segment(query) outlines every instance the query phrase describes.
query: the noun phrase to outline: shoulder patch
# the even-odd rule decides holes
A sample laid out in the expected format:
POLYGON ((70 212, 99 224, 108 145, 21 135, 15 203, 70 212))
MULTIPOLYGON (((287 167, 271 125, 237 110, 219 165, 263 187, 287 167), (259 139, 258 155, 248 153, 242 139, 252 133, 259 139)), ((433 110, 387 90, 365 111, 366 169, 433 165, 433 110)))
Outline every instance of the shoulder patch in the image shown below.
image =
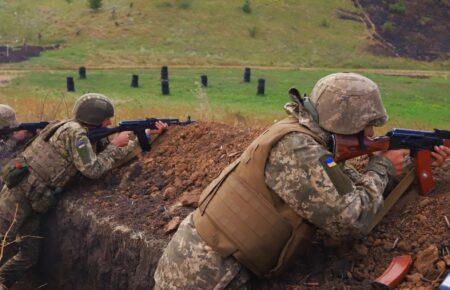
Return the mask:
POLYGON ((91 163, 93 155, 93 152, 89 141, 86 135, 82 135, 81 137, 75 140, 75 147, 78 154, 83 164, 87 164, 91 163))
POLYGON ((340 195, 345 195, 353 190, 353 184, 351 180, 341 169, 334 161, 333 157, 330 155, 323 155, 319 160, 325 171, 333 184, 340 195))

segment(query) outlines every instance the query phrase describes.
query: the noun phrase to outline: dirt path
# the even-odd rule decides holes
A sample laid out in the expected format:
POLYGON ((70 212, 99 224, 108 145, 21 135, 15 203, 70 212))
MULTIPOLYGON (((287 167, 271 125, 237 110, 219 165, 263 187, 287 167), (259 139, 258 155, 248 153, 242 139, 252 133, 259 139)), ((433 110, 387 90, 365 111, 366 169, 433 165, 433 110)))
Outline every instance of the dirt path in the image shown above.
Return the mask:
MULTIPOLYGON (((338 68, 310 67, 282 66, 259 66, 249 65, 252 69, 265 70, 287 70, 310 71, 327 71, 331 72, 344 71, 349 71, 365 73, 372 73, 388 75, 403 76, 439 76, 450 77, 450 71, 440 70, 409 70, 387 69, 360 69, 338 68)), ((64 67, 66 68, 51 69, 43 67, 34 67, 27 69, 9 67, 0 65, 0 75, 4 74, 22 72, 20 73, 33 72, 51 72, 73 70, 77 68, 64 67)), ((170 68, 211 69, 242 69, 246 66, 242 65, 178 65, 176 64, 172 65, 168 64, 170 68)), ((143 66, 105 66, 89 67, 88 70, 99 70, 103 71, 116 70, 145 69, 159 69, 163 65, 147 65, 143 66)))

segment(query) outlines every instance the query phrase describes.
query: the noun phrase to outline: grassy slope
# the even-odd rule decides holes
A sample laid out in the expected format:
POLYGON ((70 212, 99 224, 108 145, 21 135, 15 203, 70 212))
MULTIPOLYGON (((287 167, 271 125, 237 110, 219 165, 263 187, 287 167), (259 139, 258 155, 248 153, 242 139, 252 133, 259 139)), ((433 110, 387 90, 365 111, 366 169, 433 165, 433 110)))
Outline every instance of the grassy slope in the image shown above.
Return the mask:
POLYGON ((362 23, 342 20, 336 17, 336 9, 355 10, 350 0, 295 0, 273 1, 265 0, 251 1, 253 12, 245 15, 240 8, 244 0, 231 0, 227 1, 213 0, 204 1, 198 0, 106 0, 102 9, 96 13, 89 11, 84 0, 63 1, 45 0, 36 1, 24 0, 0 0, 0 42, 21 43, 25 37, 29 43, 38 43, 38 34, 41 33, 41 44, 61 43, 65 48, 58 50, 45 52, 43 56, 24 63, 11 65, 15 67, 29 68, 33 67, 72 68, 80 65, 109 67, 153 65, 167 63, 172 64, 213 65, 243 65, 247 64, 273 66, 314 67, 433 69, 448 69, 448 62, 427 63, 398 58, 375 57, 365 52, 364 47, 368 44, 367 33, 362 23), (183 3, 187 3, 188 9, 180 8, 183 3), (255 31, 255 36, 251 37, 251 31, 255 31))
MULTIPOLYGON (((106 94, 116 100, 118 105, 118 120, 148 116, 184 117, 189 114, 195 119, 224 121, 229 123, 242 122, 252 125, 260 123, 267 124, 284 116, 282 105, 288 101, 286 94, 288 87, 295 86, 303 92, 310 92, 315 82, 329 71, 298 71, 254 70, 251 84, 242 83, 242 70, 234 69, 170 69, 171 96, 162 96, 160 92, 159 79, 159 70, 154 70, 140 70, 88 71, 88 80, 76 80, 77 93, 65 93, 65 77, 74 73, 69 71, 45 72, 31 72, 13 80, 9 86, 0 87, 0 103, 8 103, 16 107, 21 119, 35 120, 40 117, 43 103, 46 107, 44 117, 50 119, 57 117, 61 118, 69 115, 72 104, 79 95, 86 92, 100 92, 106 94), (266 78, 266 97, 256 96, 256 80, 259 76, 266 78), (208 74, 210 86, 201 92, 198 86, 199 77, 203 72, 208 74), (138 73, 140 77, 140 88, 136 89, 130 88, 131 73, 138 73)), ((450 85, 446 77, 433 77, 426 79, 421 79, 373 74, 365 74, 380 85, 384 102, 391 117, 388 127, 408 127, 430 129, 434 127, 448 128, 450 117, 448 109, 448 93, 450 85)))

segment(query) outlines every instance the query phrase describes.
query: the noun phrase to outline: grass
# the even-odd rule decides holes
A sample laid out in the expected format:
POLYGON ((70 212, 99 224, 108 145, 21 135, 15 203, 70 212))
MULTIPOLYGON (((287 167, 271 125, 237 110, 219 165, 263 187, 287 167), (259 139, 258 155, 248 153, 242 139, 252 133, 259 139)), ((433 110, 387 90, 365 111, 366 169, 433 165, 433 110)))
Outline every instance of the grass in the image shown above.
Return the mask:
MULTIPOLYGON (((266 125, 285 116, 282 107, 288 100, 287 89, 295 85, 301 92, 310 92, 315 82, 331 71, 317 70, 308 71, 286 70, 252 70, 252 83, 243 83, 243 69, 186 69, 169 67, 170 96, 162 96, 159 81, 160 71, 156 69, 146 70, 127 70, 93 71, 88 69, 86 81, 75 78, 76 93, 65 93, 65 78, 70 75, 77 77, 77 71, 29 72, 17 77, 6 87, 0 87, 0 96, 1 100, 17 108, 20 118, 32 120, 42 116, 49 118, 62 118, 70 115, 71 106, 78 96, 87 92, 98 92, 106 94, 116 101, 118 114, 117 119, 141 118, 146 116, 175 117, 183 118, 189 115, 196 119, 220 121, 232 124, 238 122, 251 126, 260 124, 266 125), (257 78, 266 78, 266 96, 256 96, 257 78), (140 85, 138 89, 130 87, 132 74, 138 74, 140 85), (202 89, 199 84, 201 74, 207 74, 209 83, 207 88, 202 89)), ((437 76, 423 79, 375 74, 364 74, 379 84, 383 95, 383 99, 390 116, 388 127, 405 127, 429 129, 438 127, 449 130, 450 117, 447 93, 450 89, 450 84, 446 77, 437 76)))
POLYGON ((44 52, 42 56, 23 63, 2 65, 3 67, 36 68, 56 68, 71 69, 83 65, 90 67, 130 67, 169 64, 198 65, 254 65, 300 67, 421 69, 444 70, 450 68, 449 61, 421 62, 402 58, 379 57, 370 54, 364 49, 370 44, 364 24, 341 19, 336 16, 337 9, 356 11, 351 1, 333 0, 275 1, 251 0, 251 14, 242 13, 243 0, 222 1, 218 0, 201 1, 173 0, 134 0, 130 6, 130 1, 120 0, 104 1, 102 7, 96 12, 91 12, 83 0, 63 1, 42 0, 38 1, 21 0, 11 1, 0 0, 0 43, 19 44, 25 42, 29 44, 47 44, 62 43, 62 49, 44 52), (40 32, 41 40, 37 40, 40 32))

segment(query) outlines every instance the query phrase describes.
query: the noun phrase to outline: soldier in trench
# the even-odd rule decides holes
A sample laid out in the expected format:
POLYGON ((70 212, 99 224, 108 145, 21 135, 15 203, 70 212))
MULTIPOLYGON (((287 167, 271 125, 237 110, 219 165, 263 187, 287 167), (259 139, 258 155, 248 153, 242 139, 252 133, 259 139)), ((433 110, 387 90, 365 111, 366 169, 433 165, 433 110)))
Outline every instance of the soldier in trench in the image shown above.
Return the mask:
MULTIPOLYGON (((50 123, 19 155, 8 163, 3 171, 3 178, 5 185, 0 194, 0 232, 3 243, 0 251, 3 255, 7 243, 17 243, 18 249, 16 254, 9 258, 1 256, 0 279, 0 289, 6 289, 10 287, 24 275, 25 271, 37 262, 40 246, 39 227, 41 215, 46 212, 54 205, 65 186, 78 173, 92 179, 97 179, 113 167, 135 149, 137 142, 136 138, 130 139, 130 132, 123 132, 117 135, 109 142, 102 142, 101 147, 91 143, 87 136, 87 131, 91 128, 106 127, 111 125, 111 119, 114 115, 114 107, 110 99, 101 94, 89 93, 80 97, 75 104, 73 111, 73 119, 50 123)), ((165 130, 168 124, 156 123, 158 129, 146 133, 158 134, 165 130)))
MULTIPOLYGON (((334 239, 344 239, 362 236, 383 204, 383 193, 388 183, 402 172, 408 156, 408 150, 400 150, 380 152, 371 157, 363 174, 348 165, 335 163, 327 146, 332 133, 353 135, 360 132, 369 137, 374 135, 374 126, 381 126, 386 123, 388 116, 382 103, 379 88, 373 81, 361 75, 353 73, 337 73, 326 76, 317 82, 308 101, 288 103, 285 107, 289 117, 273 125, 253 142, 236 161, 229 165, 202 193, 198 208, 185 218, 165 249, 155 272, 155 289, 249 289, 251 276, 273 277, 281 273, 308 248, 308 244, 318 227, 334 239)), ((435 147, 433 166, 441 166, 450 154, 450 148, 435 147)))
MULTIPOLYGON (((2 170, 3 166, 9 162, 9 160, 13 159, 16 155, 22 151, 28 141, 32 138, 32 134, 25 130, 21 130, 7 136, 0 136, 0 173, 2 170)), ((15 110, 8 105, 0 104, 0 130, 4 128, 9 128, 14 127, 18 125, 16 118, 16 114, 15 110)), ((0 175, 0 191, 3 186, 2 180, 0 175)))

